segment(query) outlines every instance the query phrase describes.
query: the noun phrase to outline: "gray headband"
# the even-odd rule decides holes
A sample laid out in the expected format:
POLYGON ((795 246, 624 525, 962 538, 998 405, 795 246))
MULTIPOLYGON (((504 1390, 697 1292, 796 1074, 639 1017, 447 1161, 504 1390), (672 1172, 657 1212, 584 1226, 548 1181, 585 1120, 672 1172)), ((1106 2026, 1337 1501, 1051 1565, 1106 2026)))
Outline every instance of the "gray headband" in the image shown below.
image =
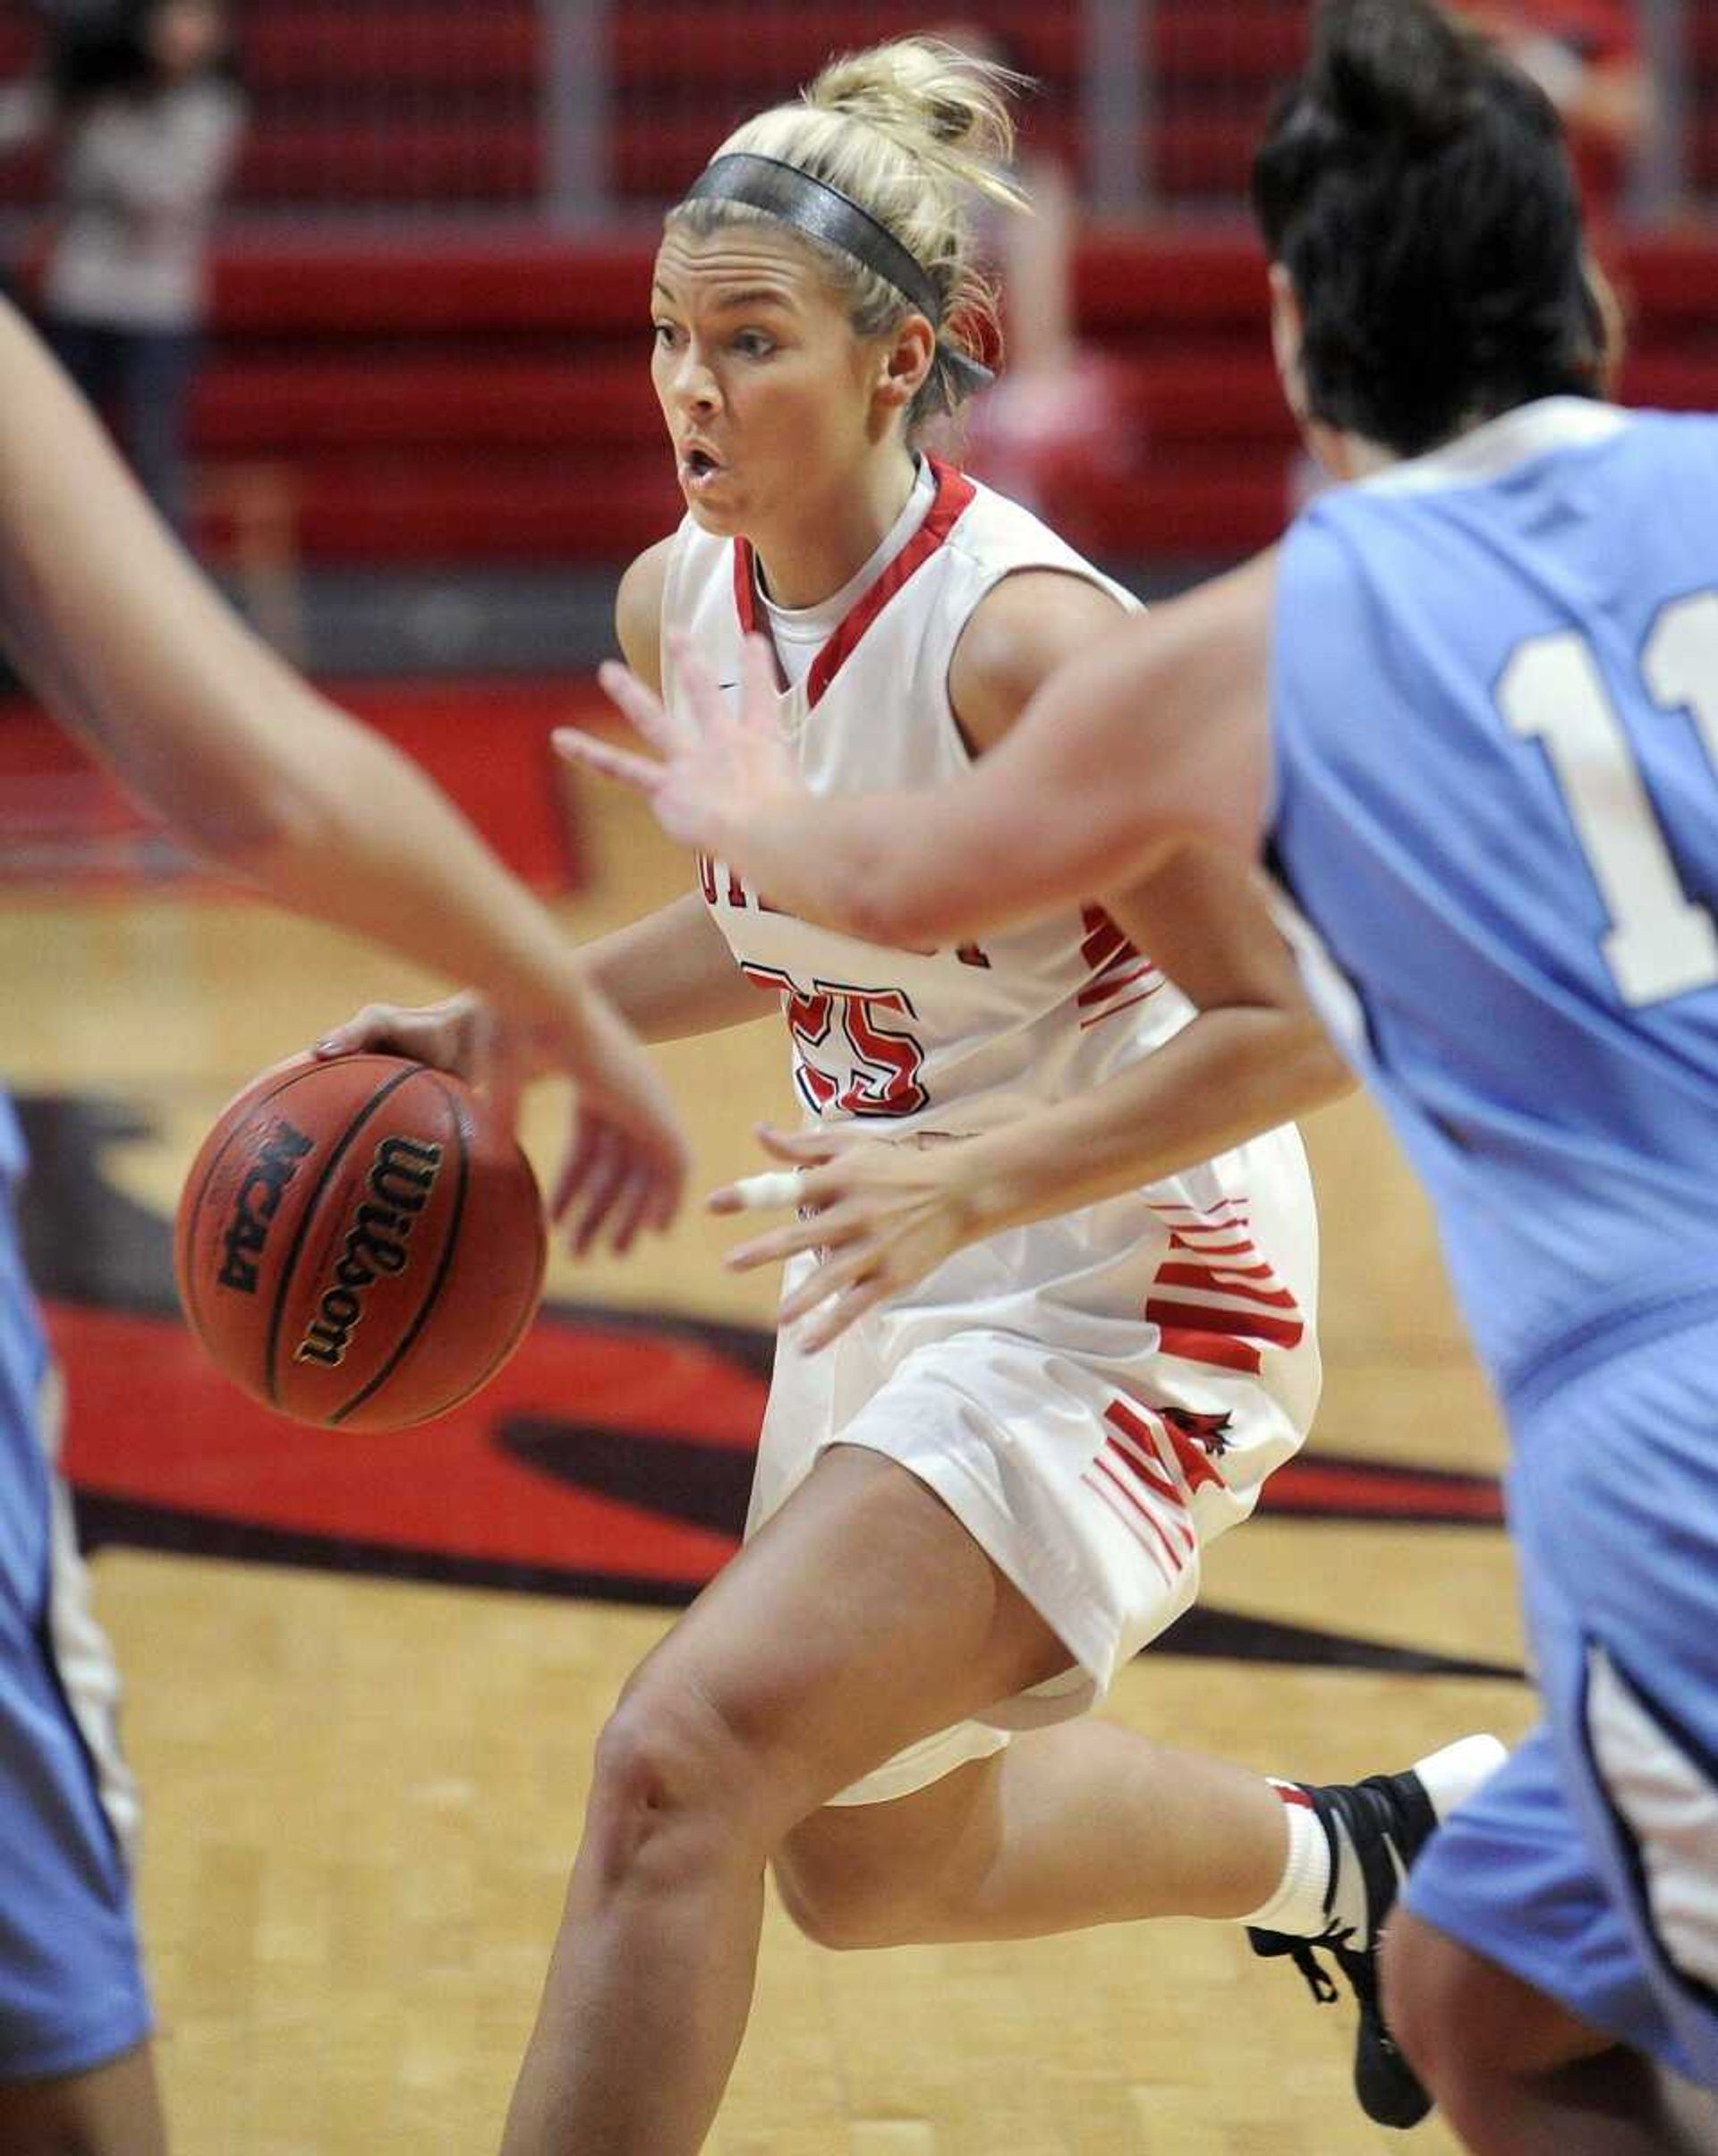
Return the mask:
POLYGON ((938 332, 938 355, 944 367, 971 391, 992 382, 992 371, 943 338, 940 301, 931 276, 908 249, 874 216, 838 188, 782 160, 748 152, 729 152, 712 160, 687 191, 683 203, 702 199, 731 201, 754 208, 812 239, 831 246, 881 277, 930 320, 938 332))

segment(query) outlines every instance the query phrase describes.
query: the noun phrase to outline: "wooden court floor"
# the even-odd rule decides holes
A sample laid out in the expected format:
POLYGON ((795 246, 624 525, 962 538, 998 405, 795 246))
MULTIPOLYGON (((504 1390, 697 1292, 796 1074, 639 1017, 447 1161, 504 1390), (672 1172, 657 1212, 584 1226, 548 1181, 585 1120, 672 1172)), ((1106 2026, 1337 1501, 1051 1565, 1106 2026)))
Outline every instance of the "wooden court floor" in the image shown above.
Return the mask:
MULTIPOLYGON (((591 1739, 624 1676, 668 1621, 651 1610, 230 1564, 115 1548, 96 1558, 98 1600, 128 1676, 127 1735, 149 1804, 140 1888, 175 2148, 187 2156, 449 2156, 492 2147, 536 1996, 579 1823, 591 1739)), ((711 2149, 733 2156, 1340 2156, 1403 2145, 1442 2156, 1455 2145, 1435 2121, 1406 2144, 1361 2118, 1348 2089, 1348 2011, 1314 2009, 1291 1970, 1254 1963, 1234 1929, 1174 1923, 1014 1946, 834 1957, 804 1944, 771 1906, 754 2024, 711 2149)), ((415 997, 433 985, 388 959, 251 904, 13 891, 0 896, 4 1077, 21 1090, 102 1094, 137 1105, 151 1134, 119 1147, 107 1168, 134 1201, 166 1213, 195 1142, 220 1100, 250 1074, 370 997, 415 997)), ((1325 1219, 1326 1447, 1377 1463, 1494 1472, 1501 1438, 1442 1286, 1425 1209, 1371 1110, 1348 1102, 1309 1128, 1325 1219)), ((1510 1558, 1500 1530, 1388 1518, 1364 1524, 1262 1517, 1212 1553, 1206 1600, 1237 1613, 1514 1668, 1521 1653, 1510 1558)), ((1128 1670, 1109 1711, 1153 1734, 1316 1779, 1395 1766, 1470 1727, 1518 1736, 1531 1716, 1519 1683, 1182 1657, 1162 1647, 1128 1670)), ((753 1115, 784 1106, 782 1040, 768 1023, 663 1058, 696 1135, 702 1185, 744 1168, 753 1115)), ((618 1306, 766 1323, 770 1290, 720 1274, 721 1227, 696 1216, 636 1262, 557 1270, 553 1291, 618 1306)), ((681 888, 682 865, 627 803, 591 805, 597 874, 566 918, 583 936, 681 888)), ((535 1102, 527 1136, 540 1162, 553 1160, 557 1108, 535 1102)))

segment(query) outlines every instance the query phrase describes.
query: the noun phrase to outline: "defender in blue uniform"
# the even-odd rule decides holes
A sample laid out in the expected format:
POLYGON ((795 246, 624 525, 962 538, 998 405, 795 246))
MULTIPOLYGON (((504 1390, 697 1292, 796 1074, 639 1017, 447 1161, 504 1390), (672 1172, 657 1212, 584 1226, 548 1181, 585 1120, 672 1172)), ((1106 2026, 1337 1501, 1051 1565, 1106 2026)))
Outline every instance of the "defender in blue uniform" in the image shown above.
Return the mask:
POLYGON ((14 1208, 24 1164, 23 1144, 11 1104, 0 1093, 0 1840, 4 1846, 5 1889, 0 1896, 0 2083, 81 2075, 142 2045, 151 2025, 129 1896, 127 1845, 136 1813, 131 1787, 114 1743, 113 1708, 116 1689, 110 1654, 84 1603, 82 1568, 71 1536, 69 1507, 55 1471, 58 1388, 18 1248, 14 1208))
POLYGON ((1435 1201, 1454 1285, 1514 1434, 1510 1505, 1548 1721, 1426 1852, 1408 1896, 1420 1916, 1568 2004, 1586 2022, 1718 2086, 1718 420, 1635 415, 1574 398, 1521 406, 1440 451, 1336 492, 1301 518, 1279 563, 1271 707, 1276 738, 1275 866, 1352 994, 1345 1022, 1355 1052, 1435 1201))
MULTIPOLYGON (((1587 260, 1556 114, 1535 86, 1426 0, 1323 0, 1308 66, 1281 98, 1254 166, 1254 202, 1270 250, 1278 366, 1305 438, 1341 487, 1306 511, 1282 547, 1126 628, 1053 677, 1001 747, 935 793, 811 800, 794 785, 762 702, 701 695, 695 737, 627 698, 662 760, 589 747, 583 758, 649 792, 664 826, 797 912, 905 946, 970 937, 1079 896, 1127 887, 1151 948, 1234 934, 1257 897, 1242 867, 1262 845, 1306 925, 1307 965, 1435 1199, 1452 1273, 1516 1441, 1510 1498, 1545 1706, 1545 1724, 1426 1846, 1383 1947, 1384 2004, 1402 2045, 1470 2150, 1502 2156, 1650 2156, 1718 2147, 1718 2117, 1675 2074, 1718 2089, 1718 419, 1628 415, 1604 403, 1613 315, 1587 260)), ((807 1176, 795 1194, 814 1210, 860 1201, 838 1160, 807 1176)), ((973 1205, 969 1147, 939 1168, 953 1220, 973 1205)), ((856 1278, 885 1235, 847 1227, 835 1282, 856 1278)), ((1189 1149, 1245 1117, 1217 1081, 1189 1149)), ((1369 1876, 1374 1934, 1395 1880, 1369 1876)), ((1351 1950, 1342 1965, 1365 1997, 1372 1965, 1351 1950)))

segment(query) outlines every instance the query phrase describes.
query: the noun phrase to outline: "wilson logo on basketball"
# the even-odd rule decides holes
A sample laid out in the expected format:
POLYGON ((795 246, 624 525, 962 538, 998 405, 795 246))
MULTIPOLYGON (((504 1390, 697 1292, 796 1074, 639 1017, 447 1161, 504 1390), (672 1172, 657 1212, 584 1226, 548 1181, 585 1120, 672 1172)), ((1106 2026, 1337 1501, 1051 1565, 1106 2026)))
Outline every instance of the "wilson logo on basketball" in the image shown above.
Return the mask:
POLYGON ((410 1260, 406 1239, 432 1193, 442 1159, 443 1147, 393 1135, 380 1142, 366 1181, 370 1200, 361 1203, 334 1271, 334 1282, 324 1293, 293 1359, 336 1368, 344 1362, 353 1333, 363 1315, 363 1294, 380 1277, 402 1274, 410 1260))
POLYGON ((284 1120, 274 1127, 240 1187, 227 1227, 222 1236, 223 1260, 217 1284, 251 1295, 257 1292, 259 1262, 264 1254, 269 1226, 279 1209, 282 1195, 304 1157, 311 1151, 314 1141, 284 1120))

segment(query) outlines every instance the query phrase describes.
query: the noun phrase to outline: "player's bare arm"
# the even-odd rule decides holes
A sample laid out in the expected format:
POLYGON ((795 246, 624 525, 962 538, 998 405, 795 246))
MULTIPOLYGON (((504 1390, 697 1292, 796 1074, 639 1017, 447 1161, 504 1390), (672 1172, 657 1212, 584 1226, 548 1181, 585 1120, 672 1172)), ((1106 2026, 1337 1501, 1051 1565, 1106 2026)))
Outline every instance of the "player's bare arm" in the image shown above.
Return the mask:
MULTIPOLYGON (((669 835, 728 860, 800 915, 889 945, 931 945, 1025 921, 1078 894, 1136 882, 1182 840, 1212 840, 1248 853, 1255 843, 1268 786, 1265 708, 1275 554, 1269 554, 1141 619, 1109 620, 1048 675, 999 746, 961 781, 934 790, 812 798, 795 778, 774 734, 767 655, 751 659, 738 707, 727 707, 690 653, 685 666, 692 717, 671 717, 646 685, 621 668, 605 670, 603 684, 657 753, 648 757, 566 731, 556 738, 561 751, 646 794, 669 835)), ((970 725, 983 703, 967 690, 970 725)))
POLYGON ((583 980, 546 913, 501 870, 465 822, 409 761, 316 694, 242 624, 165 533, 83 405, 13 309, 0 305, 0 497, 7 509, 0 541, 0 623, 10 648, 54 713, 200 850, 303 911, 385 943, 439 971, 484 974, 496 994, 541 1012, 553 996, 575 1027, 583 980))
POLYGON ((501 867, 459 814, 407 760, 317 695, 241 624, 164 531, 81 403, 15 311, 0 306, 0 626, 15 658, 52 711, 200 850, 300 911, 376 939, 437 969, 484 979, 492 994, 544 1043, 547 1060, 581 1081, 576 1157, 625 1163, 624 1203, 664 1224, 676 1207, 685 1161, 670 1106, 639 1050, 590 987, 545 911, 501 867))

